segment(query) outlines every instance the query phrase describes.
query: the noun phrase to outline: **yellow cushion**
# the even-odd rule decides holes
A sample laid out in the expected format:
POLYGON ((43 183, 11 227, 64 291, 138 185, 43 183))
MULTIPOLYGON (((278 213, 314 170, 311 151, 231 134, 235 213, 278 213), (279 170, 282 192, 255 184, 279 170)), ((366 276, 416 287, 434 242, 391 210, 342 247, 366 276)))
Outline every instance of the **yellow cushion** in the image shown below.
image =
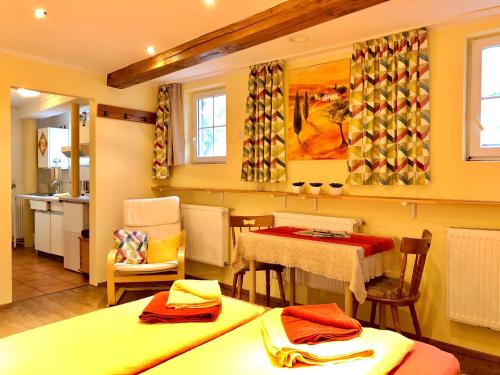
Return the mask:
POLYGON ((148 245, 148 249, 147 260, 148 263, 160 263, 172 261, 177 259, 178 249, 181 243, 182 233, 178 233, 178 234, 160 239, 151 239, 148 245))

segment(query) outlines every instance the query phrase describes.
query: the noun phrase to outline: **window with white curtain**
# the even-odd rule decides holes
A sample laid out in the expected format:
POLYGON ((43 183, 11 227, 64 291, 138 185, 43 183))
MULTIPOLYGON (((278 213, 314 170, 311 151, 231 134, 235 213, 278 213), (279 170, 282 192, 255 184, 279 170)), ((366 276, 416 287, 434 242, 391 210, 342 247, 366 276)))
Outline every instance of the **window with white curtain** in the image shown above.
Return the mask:
POLYGON ((500 35, 496 35, 474 39, 469 41, 469 66, 467 120, 467 135, 466 160, 479 160, 489 161, 494 160, 500 161, 500 35))
POLYGON ((218 89, 198 93, 194 95, 194 133, 193 144, 194 142, 193 153, 194 161, 198 163, 218 163, 225 162, 227 145, 226 136, 226 95, 224 89, 218 89))

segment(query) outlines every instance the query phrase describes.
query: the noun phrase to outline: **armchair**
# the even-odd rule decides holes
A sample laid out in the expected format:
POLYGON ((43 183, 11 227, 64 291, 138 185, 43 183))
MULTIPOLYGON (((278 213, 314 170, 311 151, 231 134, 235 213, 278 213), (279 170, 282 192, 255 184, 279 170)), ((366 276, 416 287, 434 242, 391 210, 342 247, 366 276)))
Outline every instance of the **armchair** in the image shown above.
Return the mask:
POLYGON ((123 283, 142 283, 172 281, 185 278, 185 255, 186 235, 185 231, 181 231, 180 214, 180 202, 178 196, 161 198, 125 200, 123 204, 124 214, 124 229, 128 231, 142 231, 148 234, 149 239, 160 239, 182 232, 180 245, 177 252, 177 259, 161 263, 129 264, 116 262, 117 249, 112 250, 108 253, 107 262, 107 283, 108 305, 116 305, 126 290, 150 290, 165 289, 165 287, 121 287, 116 290, 116 284, 123 283))

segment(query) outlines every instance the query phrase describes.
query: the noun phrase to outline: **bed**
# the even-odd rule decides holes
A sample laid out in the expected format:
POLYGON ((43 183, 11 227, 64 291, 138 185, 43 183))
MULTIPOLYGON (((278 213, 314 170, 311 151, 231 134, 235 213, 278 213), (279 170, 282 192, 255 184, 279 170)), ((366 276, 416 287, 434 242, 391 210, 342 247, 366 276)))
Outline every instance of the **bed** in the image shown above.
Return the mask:
POLYGON ((121 374, 133 374, 143 371, 215 338, 258 317, 266 310, 262 307, 227 297, 222 297, 222 311, 217 320, 210 323, 154 324, 140 323, 138 317, 152 297, 97 311, 0 339, 0 375, 27 374, 70 374, 74 375, 121 374))
MULTIPOLYGON (((321 374, 359 374, 347 363, 332 366, 312 366, 293 368, 283 368, 277 367, 273 360, 268 354, 262 342, 260 318, 252 321, 212 341, 176 357, 145 372, 144 375, 189 374, 198 373, 202 370, 204 374, 232 374, 245 375, 256 374, 260 375, 273 374, 310 375, 321 374)), ((457 359, 452 355, 442 351, 435 347, 417 341, 414 348, 397 368, 392 371, 390 375, 413 375, 422 374, 445 375, 460 375, 460 366, 457 359)))
MULTIPOLYGON (((153 324, 139 323, 138 316, 152 297, 83 315, 4 338, 0 340, 0 375, 27 374, 130 374, 143 373, 147 375, 170 374, 189 374, 202 372, 206 374, 299 374, 312 375, 332 372, 331 366, 317 366, 293 368, 280 368, 276 366, 264 347, 261 335, 261 315, 272 313, 265 308, 227 297, 222 298, 222 311, 217 320, 211 323, 153 324)), ((432 374, 437 375, 460 375, 460 365, 455 357, 432 346, 417 342, 412 351, 391 374, 400 375, 432 374)), ((354 374, 348 365, 335 365, 335 374, 354 374)))

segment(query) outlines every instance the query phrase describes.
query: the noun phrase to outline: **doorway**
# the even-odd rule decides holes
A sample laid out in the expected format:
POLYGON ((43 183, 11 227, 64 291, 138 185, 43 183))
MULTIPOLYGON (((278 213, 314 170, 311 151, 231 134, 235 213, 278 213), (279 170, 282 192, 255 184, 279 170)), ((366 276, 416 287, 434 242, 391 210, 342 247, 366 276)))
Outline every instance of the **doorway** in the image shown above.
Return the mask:
POLYGON ((12 202, 12 257, 13 301, 25 299, 75 288, 88 284, 88 233, 90 169, 89 146, 89 101, 85 99, 19 88, 11 88, 12 202), (79 135, 79 149, 75 151, 71 149, 71 138, 74 131, 79 135), (71 161, 75 161, 71 156, 76 151, 76 176, 71 161), (73 186, 78 190, 75 195, 73 186), (80 247, 85 249, 82 254, 80 247))

